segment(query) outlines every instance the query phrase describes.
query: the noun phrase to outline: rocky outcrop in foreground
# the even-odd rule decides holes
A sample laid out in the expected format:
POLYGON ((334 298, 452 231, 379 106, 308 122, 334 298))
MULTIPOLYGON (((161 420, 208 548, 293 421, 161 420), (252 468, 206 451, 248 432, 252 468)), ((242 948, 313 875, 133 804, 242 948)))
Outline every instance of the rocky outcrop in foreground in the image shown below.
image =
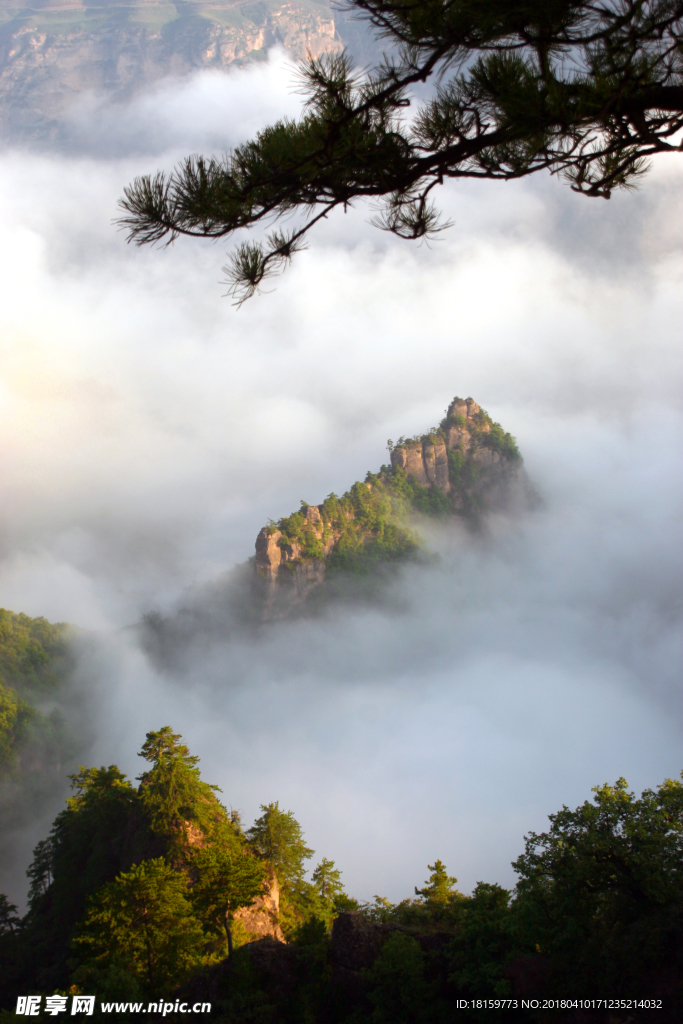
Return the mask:
MULTIPOLYGON (((241 947, 234 956, 197 974, 174 997, 189 1003, 209 1002, 215 1007, 228 1007, 234 999, 244 1013, 259 1007, 264 1020, 275 1022, 314 1018, 290 1016, 300 1006, 302 993, 310 993, 316 986, 327 991, 318 992, 316 1022, 339 1020, 338 1013, 372 1011, 367 999, 369 984, 368 972, 374 965, 388 939, 398 934, 409 937, 408 930, 399 925, 374 923, 360 912, 341 913, 335 920, 329 940, 324 939, 314 952, 310 947, 283 943, 268 937, 241 947), (243 984, 246 975, 249 979, 248 985, 243 984)), ((452 936, 448 933, 415 933, 410 936, 433 962, 438 962, 452 936)))
MULTIPOLYGON (((494 1010, 497 1019, 539 1024, 633 1024, 650 1019, 653 1010, 616 1009, 608 1013, 598 1006, 582 1008, 579 1000, 568 999, 562 1008, 558 1003, 557 988, 548 958, 542 954, 518 955, 504 963, 496 985, 485 975, 477 975, 476 958, 484 952, 478 948, 473 958, 470 982, 463 989, 453 982, 453 931, 426 931, 370 921, 362 912, 342 913, 335 919, 330 936, 322 936, 316 945, 288 945, 266 938, 243 946, 230 958, 197 974, 173 997, 188 1003, 210 1003, 228 1021, 264 1021, 274 1024, 309 1021, 313 1024, 345 1024, 363 1020, 441 1022, 480 1018, 465 1013, 473 999, 502 998, 507 1001, 494 1010), (543 999, 550 1000, 551 1010, 543 1011, 543 999)), ((652 998, 659 997, 662 1007, 656 1011, 659 1024, 676 1024, 680 1018, 680 979, 669 978, 664 970, 651 978, 652 998)))

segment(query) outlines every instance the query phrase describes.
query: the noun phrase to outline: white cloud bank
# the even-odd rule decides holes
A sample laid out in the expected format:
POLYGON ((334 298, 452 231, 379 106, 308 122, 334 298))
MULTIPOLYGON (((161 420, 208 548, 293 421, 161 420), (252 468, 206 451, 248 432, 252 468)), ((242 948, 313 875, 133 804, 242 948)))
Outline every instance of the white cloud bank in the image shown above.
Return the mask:
POLYGON ((638 789, 680 772, 680 621, 681 251, 680 158, 662 159, 638 196, 591 204, 550 179, 512 185, 455 185, 443 190, 443 206, 456 225, 431 248, 412 248, 367 228, 363 211, 332 218, 274 289, 235 312, 218 284, 225 246, 183 242, 166 251, 131 250, 111 226, 120 189, 136 174, 169 165, 187 150, 226 148, 298 104, 280 56, 266 66, 226 76, 205 73, 183 83, 167 83, 123 109, 89 99, 76 111, 62 152, 11 152, 0 158, 0 422, 0 605, 99 631, 80 668, 96 696, 99 734, 91 758, 136 772, 135 757, 147 730, 170 722, 202 757, 205 773, 249 819, 271 798, 295 809, 315 850, 336 860, 355 895, 403 897, 426 877, 426 862, 441 856, 466 890, 480 878, 510 882, 523 831, 543 828, 546 814, 589 796, 589 786, 624 775, 638 789), (454 534, 434 539, 444 554, 439 568, 407 573, 400 586, 401 612, 341 613, 321 622, 276 627, 261 638, 208 648, 182 680, 163 678, 117 630, 151 608, 171 609, 186 589, 247 558, 262 523, 347 486, 386 459, 384 439, 429 428, 455 394, 471 395, 516 436, 545 505, 521 522, 495 524, 491 536, 475 542, 454 534))

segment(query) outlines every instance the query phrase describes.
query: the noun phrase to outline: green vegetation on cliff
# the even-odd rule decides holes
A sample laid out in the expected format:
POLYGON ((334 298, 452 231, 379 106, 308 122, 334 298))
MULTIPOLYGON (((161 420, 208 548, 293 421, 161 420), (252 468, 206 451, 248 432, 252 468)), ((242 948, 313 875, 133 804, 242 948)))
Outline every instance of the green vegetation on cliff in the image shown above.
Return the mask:
MULTIPOLYGON (((450 425, 467 431, 470 440, 469 447, 473 449, 483 446, 492 449, 511 461, 521 460, 521 456, 515 438, 498 423, 493 420, 487 411, 476 405, 471 398, 463 400, 456 396, 451 404, 447 413, 438 426, 432 428, 425 433, 411 437, 400 437, 395 446, 392 441, 387 442, 390 448, 419 444, 433 444, 440 440, 448 444, 447 430, 450 425), (472 409, 471 414, 453 411, 468 406, 472 409)), ((464 450, 461 443, 456 450, 464 450)))
POLYGON ((305 513, 307 506, 303 505, 302 510, 282 519, 271 527, 281 531, 282 536, 278 542, 281 547, 290 547, 294 541, 300 545, 302 558, 324 559, 325 546, 331 542, 333 547, 327 562, 329 568, 364 574, 378 563, 397 560, 416 553, 421 545, 417 532, 400 522, 405 522, 411 511, 410 495, 419 488, 401 473, 393 474, 386 466, 377 474, 367 473, 365 483, 357 482, 340 498, 332 492, 319 507, 323 530, 317 530, 305 513))
POLYGON ((269 534, 280 533, 276 544, 290 556, 280 565, 284 571, 294 572, 304 559, 325 560, 327 573, 343 572, 366 575, 381 565, 415 557, 424 546, 416 527, 421 516, 440 520, 455 514, 474 520, 491 505, 492 486, 511 476, 521 464, 521 457, 514 438, 471 400, 455 398, 449 409, 466 408, 468 415, 450 411, 440 424, 423 435, 387 442, 392 464, 382 466, 378 473, 368 472, 363 482, 358 481, 340 497, 332 492, 318 507, 302 502, 300 510, 268 524, 269 534), (438 476, 431 467, 437 449, 441 455, 442 469, 438 476), (494 453, 495 463, 482 457, 482 452, 494 453), (401 464, 400 452, 406 465, 401 464))
POLYGON ((61 682, 61 669, 66 653, 66 638, 67 626, 63 623, 53 625, 43 618, 31 618, 24 614, 17 614, 0 608, 0 675, 4 683, 23 693, 47 693, 61 682))
MULTIPOLYGON (((0 782, 27 782, 27 773, 31 774, 30 787, 35 793, 48 785, 56 764, 60 769, 73 746, 61 714, 55 705, 68 675, 67 625, 63 623, 53 625, 43 618, 34 618, 0 608, 0 782)), ((0 799, 0 824, 5 823, 15 810, 13 792, 7 789, 0 799)))

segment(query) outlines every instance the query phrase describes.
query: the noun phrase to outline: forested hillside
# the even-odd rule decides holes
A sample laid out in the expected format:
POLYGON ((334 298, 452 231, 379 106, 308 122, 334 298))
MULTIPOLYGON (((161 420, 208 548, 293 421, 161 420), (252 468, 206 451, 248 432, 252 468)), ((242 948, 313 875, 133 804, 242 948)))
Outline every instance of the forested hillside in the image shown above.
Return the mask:
POLYGON ((34 618, 0 608, 0 834, 0 853, 4 852, 8 833, 12 827, 38 813, 45 800, 62 785, 66 766, 75 753, 76 743, 67 728, 60 706, 71 668, 67 642, 68 628, 64 623, 53 625, 43 618, 34 618))
POLYGON ((164 1015, 175 1019, 175 1002, 212 1003, 210 1019, 231 1024, 361 1024, 446 1024, 454 1019, 623 1022, 650 1019, 651 1012, 634 1005, 625 1013, 577 1008, 577 1000, 609 996, 662 1003, 655 1019, 666 1024, 679 1020, 683 1007, 683 784, 670 780, 636 798, 623 780, 595 788, 593 801, 551 815, 548 832, 526 836, 524 851, 513 865, 519 881, 512 893, 494 883, 479 882, 471 895, 462 894, 441 859, 427 866, 428 880, 396 906, 382 896, 362 905, 345 893, 336 863, 324 856, 306 878, 313 854, 293 813, 270 802, 249 829, 221 803, 216 789, 201 778, 197 759, 169 726, 148 734, 139 754, 147 764, 136 787, 114 766, 82 769, 71 777, 74 792, 46 839, 38 844, 29 872, 29 912, 21 920, 5 897, 0 897, 0 966, 6 1020, 13 1019, 17 995, 94 993, 102 1000, 140 1002, 134 1013, 106 1013, 109 1020, 155 1019, 166 1001, 164 1015), (548 1013, 522 1000, 568 1000, 548 1013), (495 1012, 476 1000, 497 1000, 495 1012))

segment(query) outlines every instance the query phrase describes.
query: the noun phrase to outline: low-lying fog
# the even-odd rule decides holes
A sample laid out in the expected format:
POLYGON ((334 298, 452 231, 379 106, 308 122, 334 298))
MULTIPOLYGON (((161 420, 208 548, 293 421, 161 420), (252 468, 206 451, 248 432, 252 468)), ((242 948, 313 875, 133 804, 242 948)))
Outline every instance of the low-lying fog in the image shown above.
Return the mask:
MULTIPOLYGON (((0 606, 83 627, 77 683, 88 695, 93 763, 117 763, 134 777, 145 731, 168 723, 185 735, 207 778, 249 822, 270 799, 295 812, 316 855, 334 858, 352 895, 401 899, 427 878, 426 864, 440 856, 466 892, 480 879, 510 884, 525 831, 543 829, 548 814, 589 797, 591 786, 623 776, 639 791, 683 769, 680 680, 681 594, 680 498, 682 253, 681 157, 661 158, 637 195, 590 202, 549 177, 515 185, 456 183, 442 189, 441 203, 454 225, 431 248, 406 245, 367 226, 368 209, 331 218, 273 289, 236 311, 222 295, 220 268, 230 244, 181 242, 164 251, 134 250, 111 225, 122 188, 135 174, 170 166, 187 151, 225 149, 300 103, 283 57, 275 52, 267 67, 164 84, 124 108, 91 96, 76 108, 59 146, 0 156, 1 290, 0 606), (126 628, 151 609, 169 614, 248 555, 263 523, 346 487, 386 460, 386 440, 432 427, 454 395, 472 396, 515 436, 543 503, 528 515, 496 519, 476 538, 455 527, 429 537, 439 563, 404 571, 381 608, 339 608, 318 619, 276 624, 255 636, 195 641, 168 674, 153 667, 126 628)), ((50 821, 37 819, 0 884, 21 900, 25 860, 50 821)))

